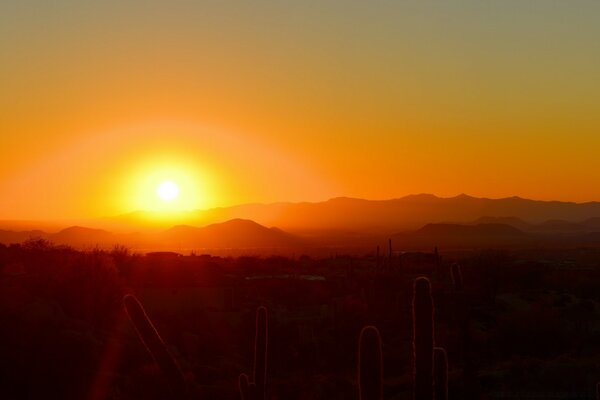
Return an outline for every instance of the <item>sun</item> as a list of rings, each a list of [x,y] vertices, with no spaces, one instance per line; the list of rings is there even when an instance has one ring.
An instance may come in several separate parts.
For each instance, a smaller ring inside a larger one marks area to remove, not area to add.
[[[160,218],[190,211],[207,208],[211,198],[208,194],[212,192],[213,178],[203,165],[194,164],[195,160],[189,160],[183,156],[161,156],[154,155],[141,158],[129,168],[129,173],[124,175],[122,182],[122,194],[121,201],[123,212],[130,210],[146,211],[153,217]]]
[[[170,181],[163,181],[157,186],[156,191],[157,196],[162,200],[168,202],[175,200],[179,194],[179,187],[176,182]]]

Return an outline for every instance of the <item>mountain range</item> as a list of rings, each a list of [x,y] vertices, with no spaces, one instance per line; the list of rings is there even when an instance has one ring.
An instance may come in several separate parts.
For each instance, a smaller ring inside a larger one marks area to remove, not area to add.
[[[15,222],[0,222],[0,243],[22,242],[30,237],[42,237],[57,243],[81,247],[97,245],[104,247],[121,244],[134,248],[155,249],[294,249],[314,247],[370,247],[390,238],[408,248],[417,248],[444,245],[448,247],[484,247],[555,243],[595,243],[600,229],[600,202],[579,203],[529,200],[516,197],[500,199],[477,198],[465,195],[448,198],[425,194],[389,200],[368,200],[348,198],[338,198],[316,203],[292,203],[254,204],[179,213],[168,217],[141,211],[115,217],[92,220],[51,233],[34,229],[18,230]],[[32,222],[27,222],[28,229],[36,225]]]
[[[444,198],[428,194],[418,194],[390,200],[369,200],[341,197],[321,202],[251,204],[179,213],[173,217],[178,223],[199,226],[226,221],[237,218],[252,220],[266,226],[275,226],[290,232],[298,232],[332,230],[388,232],[417,229],[429,223],[463,223],[481,218],[516,218],[531,224],[540,224],[550,220],[560,220],[579,223],[591,218],[597,218],[596,223],[600,220],[600,202],[575,203],[569,202],[532,200],[515,197],[498,199],[478,198],[466,195]],[[125,227],[150,225],[166,227],[165,223],[173,221],[160,220],[151,212],[137,212],[106,219],[102,221],[107,227]]]
[[[19,243],[32,238],[40,238],[48,240],[55,244],[72,246],[80,248],[91,248],[97,246],[101,248],[108,248],[118,245],[123,245],[136,249],[168,250],[189,249],[262,249],[293,248],[302,245],[301,239],[275,228],[267,228],[252,221],[239,219],[235,219],[223,223],[215,224],[200,228],[183,225],[176,226],[158,233],[130,233],[124,234],[114,233],[101,229],[95,229],[78,226],[72,226],[54,233],[47,233],[39,230],[29,231],[16,231],[0,230],[0,243]]]

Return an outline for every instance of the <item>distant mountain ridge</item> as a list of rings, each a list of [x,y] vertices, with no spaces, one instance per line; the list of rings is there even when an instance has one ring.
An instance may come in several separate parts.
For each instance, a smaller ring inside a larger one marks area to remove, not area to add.
[[[415,194],[396,199],[382,200],[369,200],[345,197],[340,197],[321,202],[315,202],[256,204],[249,204],[177,213],[169,223],[182,225],[203,226],[213,223],[219,223],[238,218],[251,220],[265,226],[275,226],[292,233],[329,230],[384,232],[391,233],[400,231],[417,229],[429,223],[464,223],[482,218],[510,218],[519,219],[528,224],[540,224],[548,220],[561,220],[580,223],[586,220],[596,218],[600,227],[600,202],[575,203],[571,202],[528,200],[515,196],[498,199],[478,198],[463,194],[455,197],[443,198],[428,194]],[[121,227],[151,226],[167,228],[167,221],[160,222],[160,218],[155,218],[153,213],[141,211],[103,220],[105,227]]]

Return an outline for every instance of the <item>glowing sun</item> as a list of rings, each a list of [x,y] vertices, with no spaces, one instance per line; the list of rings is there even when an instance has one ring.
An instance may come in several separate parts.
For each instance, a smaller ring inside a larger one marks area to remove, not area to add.
[[[162,200],[168,202],[173,200],[177,198],[179,194],[179,187],[176,182],[170,181],[163,181],[157,186],[156,191],[157,196]]]

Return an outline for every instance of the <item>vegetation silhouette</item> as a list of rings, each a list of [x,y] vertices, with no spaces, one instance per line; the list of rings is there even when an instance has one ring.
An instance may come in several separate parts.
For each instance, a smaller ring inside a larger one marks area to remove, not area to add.
[[[250,398],[274,399],[331,398],[404,398],[420,396],[433,399],[494,397],[498,393],[562,393],[592,400],[600,371],[597,364],[600,268],[600,250],[588,247],[570,251],[552,249],[422,253],[399,252],[393,264],[380,269],[372,251],[364,256],[306,257],[221,257],[206,255],[179,255],[143,256],[121,247],[80,251],[35,237],[23,244],[0,245],[0,325],[8,328],[0,330],[0,394],[7,399],[63,398],[72,399],[91,398],[89,393],[104,393],[106,399],[205,398],[215,399]],[[252,375],[240,380],[240,372],[252,365]],[[96,382],[103,382],[105,390],[95,392]],[[254,330],[254,349],[247,345]],[[267,357],[269,366],[268,391],[266,384]],[[119,322],[128,315],[133,324]]]
[[[420,277],[415,280],[414,286],[413,309],[413,348],[414,370],[414,400],[433,400],[433,385],[434,321],[434,313],[433,300],[431,294],[431,286],[429,280],[424,277]]]
[[[381,400],[383,397],[383,366],[380,334],[376,327],[372,326],[366,326],[361,331],[359,339],[358,368],[358,378],[359,400]]]
[[[253,380],[249,379],[248,375],[242,373],[239,377],[239,389],[242,400],[264,400],[266,397],[266,382],[267,360],[268,336],[268,316],[267,309],[261,305],[256,312],[256,325],[253,370]]]
[[[187,388],[185,378],[178,364],[168,349],[140,303],[135,296],[128,294],[123,299],[127,313],[137,332],[141,340],[158,365],[163,374],[166,376],[169,382],[173,396],[177,398],[182,398],[186,396]]]

